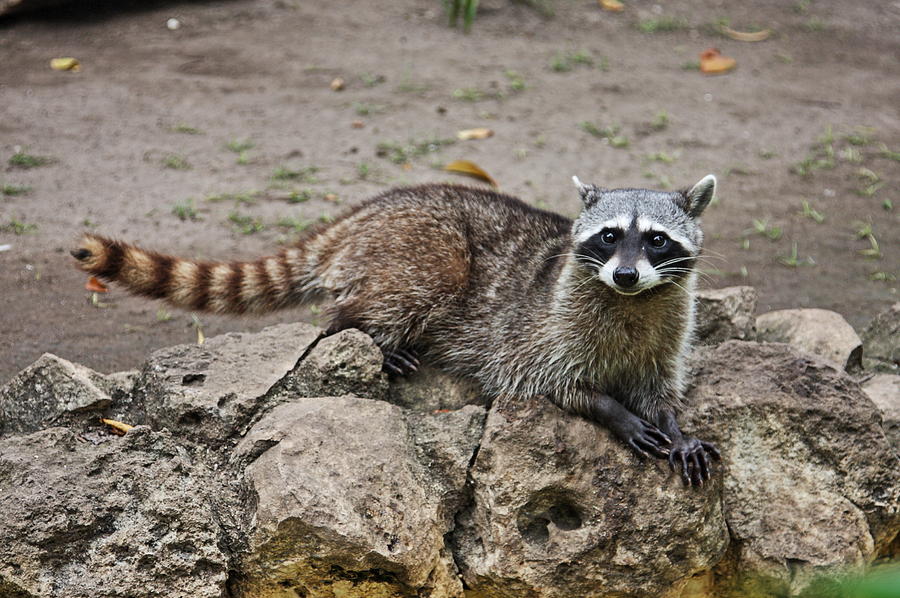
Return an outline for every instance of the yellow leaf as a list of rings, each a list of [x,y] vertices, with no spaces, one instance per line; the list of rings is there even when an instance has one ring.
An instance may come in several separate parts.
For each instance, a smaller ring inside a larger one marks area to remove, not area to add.
[[[110,419],[101,418],[100,421],[105,424],[113,428],[119,434],[123,435],[133,428],[134,426],[125,423]]]
[[[618,12],[624,10],[624,5],[618,0],[599,0],[599,4],[604,10]]]
[[[80,69],[80,63],[77,59],[70,57],[66,57],[62,58],[55,58],[50,60],[50,66],[53,70],[62,71],[71,71],[78,72]]]
[[[736,62],[733,58],[722,56],[719,50],[715,48],[710,48],[701,53],[700,58],[700,71],[707,74],[714,74],[723,73],[731,70],[736,66]]]
[[[460,140],[483,139],[493,136],[494,132],[492,129],[486,128],[475,128],[471,129],[461,130],[457,133],[457,138]]]
[[[756,32],[743,32],[734,30],[726,26],[722,26],[722,32],[727,36],[738,41],[749,42],[759,42],[769,38],[772,30],[766,29]]]
[[[447,164],[444,168],[446,171],[462,173],[488,182],[493,187],[498,188],[499,186],[495,180],[491,176],[475,163],[467,160],[457,160]]]

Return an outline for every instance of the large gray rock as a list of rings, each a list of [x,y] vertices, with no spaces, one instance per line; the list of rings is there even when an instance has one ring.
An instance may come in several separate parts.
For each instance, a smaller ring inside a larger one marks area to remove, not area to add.
[[[26,436],[15,436],[0,440],[0,573],[0,595],[12,597],[121,598],[224,598],[228,561],[221,545],[223,536],[217,524],[219,514],[210,497],[216,493],[204,468],[194,463],[169,435],[138,427],[121,438],[111,437],[97,445],[85,441],[66,428],[53,428]]]
[[[711,567],[722,558],[729,540],[721,507],[721,475],[717,475],[711,483],[698,490],[689,490],[660,462],[643,462],[605,430],[580,418],[565,413],[543,398],[498,398],[490,411],[480,449],[471,472],[474,496],[471,506],[460,518],[461,525],[454,533],[455,553],[467,586],[478,594],[497,598],[599,596],[676,596],[691,576]]]
[[[321,337],[321,330],[306,323],[273,325],[256,334],[231,333],[208,339],[204,345],[179,345],[154,352],[138,376],[132,405],[123,402],[114,409],[123,411],[122,420],[145,423],[156,429],[168,428],[192,440],[217,446],[244,432],[264,402],[262,398],[294,368],[307,351]]]
[[[862,335],[864,347],[864,360],[866,368],[878,371],[900,374],[900,302],[897,302],[874,318],[867,327]]]
[[[9,383],[0,389],[0,434],[31,432],[53,426],[72,423],[77,418],[83,419],[91,413],[100,413],[112,403],[110,395],[115,385],[99,373],[46,352],[38,360],[15,376]]]
[[[766,313],[759,316],[756,321],[758,340],[770,342],[787,343],[832,362],[848,371],[856,371],[862,368],[862,341],[854,330],[839,313],[827,310],[810,308],[781,310]]]
[[[863,389],[869,397],[882,413],[884,429],[888,438],[892,443],[896,451],[900,452],[900,376],[891,374],[877,374],[863,384]]]
[[[732,539],[732,549],[720,568],[718,596],[799,596],[818,572],[864,566],[885,550],[900,529],[900,461],[885,437],[879,412],[854,380],[834,365],[787,345],[730,341],[713,348],[700,348],[695,356],[695,379],[684,424],[698,435],[716,441],[723,454],[724,509]],[[756,587],[742,587],[751,581]]]
[[[756,335],[756,324],[755,313],[758,297],[758,293],[755,288],[747,286],[737,286],[718,289],[701,289],[696,292],[696,336],[702,344],[716,344],[728,339],[753,340]]]
[[[371,337],[356,329],[347,329],[320,339],[303,359],[279,384],[277,394],[295,397],[314,397],[350,394],[364,398],[385,399],[388,389],[387,376],[382,372],[383,354]]]
[[[242,559],[240,589],[246,596],[340,596],[344,598],[402,596],[461,597],[462,590],[453,561],[444,544],[444,535],[452,528],[454,514],[463,500],[467,466],[480,437],[483,410],[474,406],[452,413],[408,418],[402,409],[385,402],[349,397],[301,398],[278,406],[258,422],[236,449],[235,462],[246,465],[245,476],[252,490],[253,527],[249,535],[249,553]]]

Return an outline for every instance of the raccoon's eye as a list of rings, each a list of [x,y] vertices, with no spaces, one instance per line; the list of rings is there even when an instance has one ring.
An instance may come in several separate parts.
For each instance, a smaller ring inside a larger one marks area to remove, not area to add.
[[[612,231],[608,230],[601,233],[600,238],[603,243],[607,244],[611,244],[615,243],[616,239],[616,234]]]
[[[665,246],[668,241],[667,237],[661,234],[657,234],[650,238],[650,244],[655,248],[661,248]]]

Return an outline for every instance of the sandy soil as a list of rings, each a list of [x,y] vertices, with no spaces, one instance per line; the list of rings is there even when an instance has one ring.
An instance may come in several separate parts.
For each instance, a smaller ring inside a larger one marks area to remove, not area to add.
[[[94,305],[66,250],[83,228],[142,242],[153,248],[205,258],[248,257],[270,251],[302,227],[386,186],[455,178],[436,168],[454,159],[474,160],[494,176],[503,189],[531,203],[574,215],[579,207],[571,175],[605,186],[684,187],[712,171],[720,178],[720,199],[704,219],[709,243],[706,285],[754,284],[761,292],[760,312],[796,305],[836,309],[858,327],[898,297],[900,177],[900,153],[900,3],[819,0],[703,3],[626,1],[625,13],[603,13],[593,1],[554,0],[552,19],[521,3],[485,0],[471,35],[447,27],[439,1],[335,2],[251,0],[224,2],[78,2],[69,10],[0,18],[0,186],[0,246],[12,245],[0,254],[0,382],[47,350],[106,372],[134,368],[155,348],[197,339],[191,316],[113,291]],[[204,334],[255,329],[280,321],[318,318],[315,312],[300,310],[252,319],[199,316]],[[723,76],[703,76],[692,63],[710,45],[737,59],[738,69]],[[734,28],[771,27],[776,35],[762,43],[735,42],[714,31],[718,19],[728,19]],[[496,133],[491,139],[437,144],[470,127],[491,127]],[[83,65],[78,73],[52,71],[47,62],[60,56],[76,56]],[[30,169],[7,162],[19,150],[51,161]],[[395,162],[377,148],[385,143],[422,149]],[[675,31],[641,32],[637,23],[674,18]],[[587,121],[598,131],[616,126],[627,147],[585,131]],[[298,173],[293,180],[272,179],[279,167]],[[791,172],[810,155],[806,176]],[[338,76],[346,82],[342,92],[329,87]],[[179,18],[181,28],[167,30],[168,18]],[[862,254],[876,243],[881,257]]]

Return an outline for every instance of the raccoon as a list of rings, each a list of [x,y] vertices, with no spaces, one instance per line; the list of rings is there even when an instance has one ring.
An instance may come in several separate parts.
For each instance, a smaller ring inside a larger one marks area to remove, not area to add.
[[[368,199],[274,255],[244,262],[191,261],[89,233],[72,252],[82,270],[140,295],[163,300],[182,309],[238,314],[266,312],[330,298],[330,333],[353,327],[370,334],[385,354],[384,368],[389,374],[404,375],[416,370],[422,359],[453,374],[474,380],[489,397],[509,393],[545,396],[560,407],[601,424],[642,457],[667,459],[673,471],[677,466],[686,485],[701,485],[710,478],[711,460],[720,458],[716,446],[681,433],[676,420],[685,389],[685,363],[694,324],[695,267],[704,239],[697,220],[715,194],[716,179],[710,174],[687,191],[665,192],[640,189],[604,189],[573,178],[584,206],[576,220],[534,208],[515,198],[483,188],[438,184],[393,189]]]

